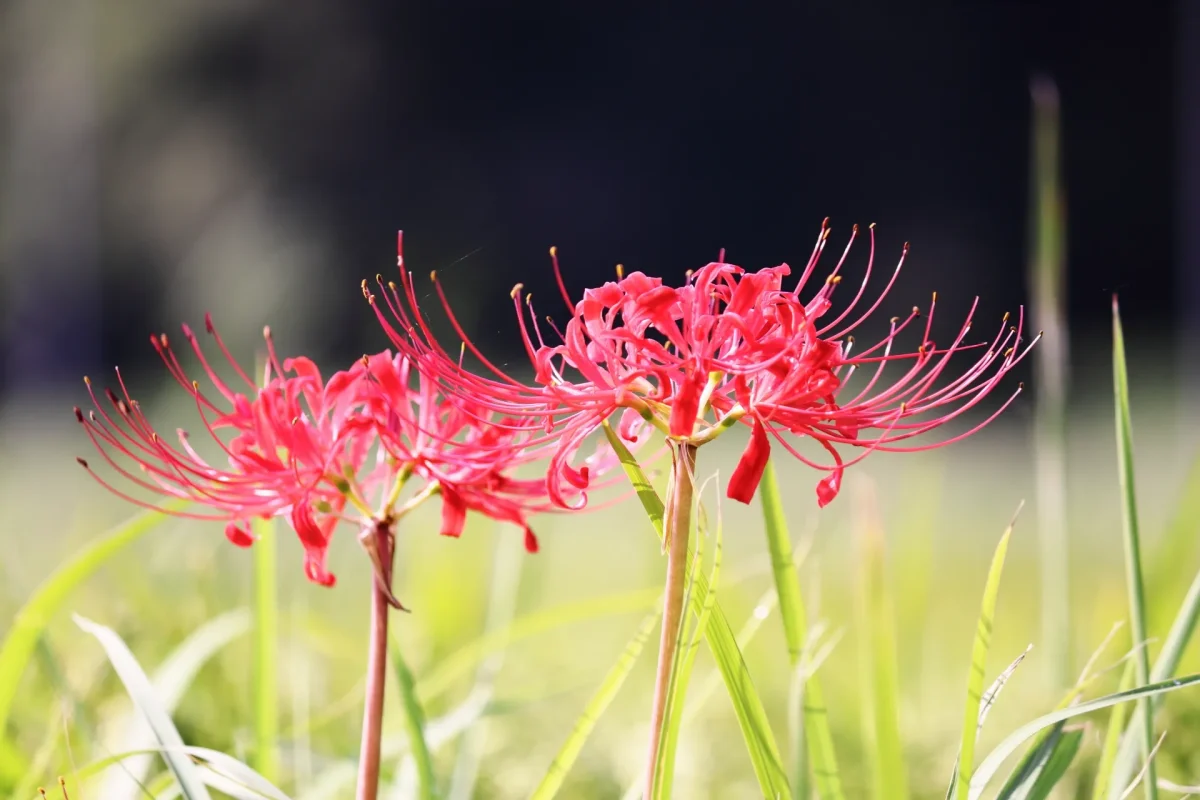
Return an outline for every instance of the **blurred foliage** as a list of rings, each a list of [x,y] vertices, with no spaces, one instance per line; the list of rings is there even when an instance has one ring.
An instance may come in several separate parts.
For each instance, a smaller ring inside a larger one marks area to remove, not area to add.
[[[854,482],[872,482],[879,500],[878,527],[888,543],[881,563],[895,603],[899,731],[914,798],[944,792],[962,726],[962,681],[992,547],[1018,500],[1032,495],[1028,414],[1019,413],[955,448],[905,459],[878,454],[849,472],[846,494],[818,515],[812,474],[789,462],[778,463],[782,503],[806,553],[801,575],[811,616],[832,631],[854,630],[859,580]],[[515,624],[534,615],[559,616],[509,645],[492,690],[474,797],[523,798],[539,783],[588,701],[658,596],[660,545],[638,504],[629,499],[579,517],[538,519],[543,551],[522,563]],[[130,703],[97,646],[70,623],[70,610],[117,630],[150,675],[199,625],[252,603],[252,558],[227,544],[217,526],[172,520],[134,543],[70,596],[19,687],[8,733],[23,765],[45,752],[38,781],[47,783],[105,755],[102,745]],[[349,530],[336,537],[330,563],[340,582],[328,591],[303,581],[299,544],[280,528],[280,785],[298,797],[354,758],[357,748],[369,581],[366,563]],[[460,541],[437,537],[435,513],[422,511],[401,532],[396,585],[413,614],[396,616],[397,642],[409,662],[433,732],[471,696],[487,612],[497,547],[514,546],[520,532],[473,521]],[[128,517],[128,508],[90,482],[70,457],[87,449],[67,417],[9,411],[0,427],[7,466],[0,475],[0,505],[5,515],[0,618],[8,619],[48,572],[112,523]],[[1081,664],[1125,612],[1115,454],[1107,410],[1071,416],[1067,454],[1075,575],[1072,591],[1071,655]],[[185,741],[250,761],[255,740],[251,639],[243,636],[205,662],[178,706],[174,719]],[[595,729],[566,780],[562,797],[614,797],[635,780],[642,764],[653,659],[643,656]],[[751,796],[757,790],[731,705],[720,690],[684,725],[678,748],[676,794],[690,798]],[[1153,392],[1137,389],[1134,402],[1143,532],[1152,562],[1165,529],[1197,524],[1174,516],[1186,472],[1176,467],[1182,432],[1171,427]],[[861,637],[840,638],[820,671],[848,797],[868,796],[873,782],[863,725],[872,715],[861,687]],[[773,579],[758,508],[725,503],[724,577],[718,592],[735,631],[750,618]],[[1037,545],[1017,523],[996,615],[991,664],[995,670],[1034,643],[1030,664],[1040,656]],[[743,650],[775,732],[786,732],[790,668],[783,626],[772,620]],[[1161,776],[1185,784],[1200,776],[1194,733],[1200,698],[1187,690],[1167,698],[1160,728],[1170,729],[1159,758]],[[977,752],[986,753],[1002,736],[1060,701],[1027,666],[1016,671],[990,715]],[[1151,604],[1177,605],[1198,565],[1191,563],[1146,583]],[[727,475],[742,445],[733,437],[703,449],[699,471]],[[1085,775],[1099,753],[1103,735],[1087,734],[1072,774]],[[452,738],[431,749],[439,776],[450,774],[459,740]],[[405,741],[400,694],[391,690],[387,720],[394,742]],[[695,686],[708,682],[715,668],[707,651],[697,657]],[[1104,668],[1129,647],[1125,628],[1100,660]],[[158,407],[163,419],[188,414],[187,399]],[[1200,665],[1195,644],[1188,648],[1178,674],[1196,672]],[[1115,690],[1119,669],[1088,690],[1093,696]],[[455,678],[438,678],[440,667],[456,661]],[[421,690],[426,678],[445,688],[432,695]],[[1153,622],[1151,637],[1165,636],[1164,625]]]

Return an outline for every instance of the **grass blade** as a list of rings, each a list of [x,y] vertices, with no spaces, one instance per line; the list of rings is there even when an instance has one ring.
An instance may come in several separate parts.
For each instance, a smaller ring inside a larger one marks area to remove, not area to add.
[[[1175,673],[1200,619],[1200,573],[1197,573],[1183,601],[1150,673],[1150,680],[1154,682],[1165,681]],[[1124,734],[1111,774],[1110,797],[1119,797],[1122,790],[1114,787],[1128,785],[1143,760],[1139,755],[1142,731],[1136,712],[1134,723]],[[1149,699],[1151,716],[1163,703],[1162,696]],[[1137,648],[1145,653],[1145,645]]]
[[[151,681],[152,691],[161,709],[168,714],[173,713],[202,668],[223,648],[251,629],[250,614],[244,609],[237,609],[214,618],[197,627],[160,664]],[[122,770],[111,773],[99,789],[99,796],[106,798],[142,798],[141,781],[145,780],[154,760],[147,757],[124,761]],[[116,752],[129,752],[151,747],[158,738],[144,717],[133,710],[127,718],[117,723],[118,738],[105,749]]]
[[[719,603],[714,601],[709,620],[704,631],[705,639],[717,663],[734,707],[756,776],[766,797],[775,798],[791,798],[791,792],[762,701],[756,690],[727,618]],[[626,446],[609,426],[605,426],[605,432],[639,497],[655,530],[662,542],[664,505],[637,462]],[[709,591],[707,578],[701,573],[689,602],[692,612],[698,616],[703,613],[703,603]]]
[[[768,460],[759,488],[771,561],[779,600],[780,615],[783,625],[792,666],[796,665],[805,644],[807,622],[798,575],[792,552],[792,548],[773,462]]]
[[[11,628],[0,645],[0,754],[7,750],[6,733],[9,714],[23,674],[34,652],[36,644],[49,622],[68,595],[122,549],[151,530],[166,517],[162,512],[145,511],[89,543],[61,565],[43,581],[14,617]],[[175,510],[185,507],[185,503],[167,503],[164,508]]]
[[[211,775],[219,775],[255,796],[275,800],[289,800],[288,796],[263,776],[237,759],[219,751],[197,746],[185,746],[175,751],[193,759],[212,773],[208,776],[200,773],[202,780],[217,789],[210,781]],[[82,780],[104,772],[114,765],[134,759],[156,755],[165,756],[167,747],[148,747],[110,755],[84,766],[78,770],[78,778]]]
[[[781,616],[793,670],[797,665],[807,639],[807,617],[783,507],[773,462],[768,461],[759,489]],[[811,771],[816,780],[819,795],[827,800],[836,800],[844,795],[822,689],[815,674],[809,674],[803,689],[802,713],[806,750],[797,750],[802,761],[807,754],[808,765],[800,764],[796,770]]]
[[[278,638],[279,634],[277,560],[277,532],[274,518],[268,520],[256,519],[252,521],[252,529],[258,539],[252,549],[254,566],[253,607],[254,622],[253,633],[253,667],[252,688],[254,700],[254,736],[253,768],[271,782],[279,779],[279,688]]]
[[[600,717],[616,696],[657,624],[662,609],[657,609],[645,618],[635,635],[626,646],[616,662],[606,675],[600,686],[589,700],[568,738],[558,752],[545,775],[531,796],[531,800],[548,800],[556,795]]]
[[[1119,746],[1123,740],[1128,709],[1127,705],[1121,704],[1113,707],[1109,720],[1101,753],[1096,770],[1096,777],[1092,793],[1093,800],[1104,800],[1118,771],[1114,768],[1118,758]],[[1119,686],[1119,691],[1127,691],[1133,687],[1135,676],[1135,666],[1131,657],[1125,664]],[[1119,786],[1128,786],[1131,776],[1120,776]],[[1130,738],[1130,754],[1136,753],[1136,740]]]
[[[1041,584],[1042,638],[1046,648],[1044,659],[1054,691],[1070,684],[1069,560],[1065,462],[1066,427],[1065,402],[1067,393],[1069,332],[1064,305],[1066,274],[1065,241],[1065,208],[1060,175],[1059,97],[1054,81],[1041,77],[1030,84],[1033,109],[1032,151],[1031,250],[1028,277],[1034,325],[1046,333],[1034,354],[1037,383],[1034,429],[1037,523]]]
[[[657,760],[655,784],[658,795],[655,799],[671,797],[676,750],[684,716],[684,702],[701,636],[706,628],[716,597],[716,590],[720,574],[723,529],[719,496],[718,495],[713,563],[708,580],[708,591],[701,601],[702,610],[686,636],[682,628],[670,681],[667,718]],[[703,538],[707,533],[703,506],[700,502],[705,486],[697,492],[692,518],[697,522],[692,541],[693,572],[688,592],[696,591],[695,579],[703,562]]]
[[[135,705],[142,713],[163,750],[163,757],[178,783],[182,794],[187,800],[211,800],[195,765],[184,751],[185,744],[167,712],[161,706],[146,675],[122,639],[112,630],[75,614],[75,622],[81,629],[95,637],[105,650],[109,660]]]
[[[1145,594],[1143,586],[1138,518],[1134,474],[1132,434],[1124,341],[1117,298],[1113,296],[1113,367],[1118,468],[1121,490],[1124,550],[1131,630],[1134,646],[1135,679],[1140,686],[1150,682],[1149,655],[1144,645],[1147,641]],[[1148,698],[1143,698],[1138,704],[1133,723],[1140,735],[1140,755],[1147,764],[1144,786],[1147,800],[1157,800],[1157,775],[1151,752],[1154,747],[1154,726]]]
[[[988,573],[973,644],[971,666],[968,674],[966,707],[964,712],[962,736],[960,746],[955,795],[959,800],[966,800],[973,772],[974,754],[981,714],[987,656],[990,648],[994,617],[1002,573],[1009,543],[1015,521],[1015,515],[997,545]]]
[[[1065,722],[1060,722],[1040,737],[997,795],[997,800],[1044,800],[1064,775],[1077,753],[1082,741],[1083,729],[1065,730]]]
[[[432,800],[436,794],[436,778],[432,757],[425,734],[426,719],[423,708],[417,694],[415,680],[400,651],[395,632],[388,639],[389,654],[394,674],[396,678],[404,713],[404,723],[412,756],[414,760],[417,774],[417,796],[422,800]]]
[[[1057,744],[1046,761],[1029,793],[1024,796],[1024,800],[1046,800],[1064,776],[1078,753],[1082,743],[1084,732],[1083,728],[1076,728],[1065,732],[1057,739]]]
[[[618,458],[646,513],[660,540],[664,538],[665,505],[634,456],[609,423],[606,421],[601,425],[605,435]]]
[[[908,795],[908,779],[905,767],[899,717],[900,696],[896,647],[895,617],[887,580],[883,535],[874,493],[865,485],[856,505],[861,517],[856,526],[859,542],[858,569],[860,629],[864,640],[861,649],[865,675],[863,684],[869,701],[869,717],[865,726],[874,775],[874,796],[880,800],[904,800]]]
[[[971,779],[969,800],[977,800],[1003,764],[1020,746],[1046,728],[1061,722],[1122,703],[1144,699],[1200,684],[1200,673],[1182,678],[1164,681],[1109,695],[1048,713],[1022,726],[1007,737],[982,761]]]

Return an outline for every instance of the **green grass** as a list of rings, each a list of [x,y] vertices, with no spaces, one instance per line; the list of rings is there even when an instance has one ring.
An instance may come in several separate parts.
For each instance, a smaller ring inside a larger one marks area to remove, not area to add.
[[[6,579],[0,597],[8,625],[0,663],[19,678],[0,687],[9,692],[3,798],[66,778],[73,797],[96,797],[100,782],[151,756],[139,780],[151,789],[176,782],[155,739],[128,753],[116,732],[135,709],[102,648],[70,620],[76,611],[119,635],[143,669],[211,795],[222,798],[219,780],[251,781],[246,764],[296,799],[343,798],[351,792],[360,718],[368,571],[350,530],[335,534],[330,564],[340,583],[328,591],[303,580],[300,548],[287,526],[277,526],[275,620],[261,618],[263,555],[230,547],[217,525],[177,521],[106,539],[103,532],[129,512],[97,487],[71,480],[76,443],[37,442],[43,456],[0,471]],[[437,537],[436,509],[417,513],[401,536],[395,584],[414,613],[395,616],[396,642],[412,675],[410,693],[399,674],[388,689],[385,782],[396,783],[409,762],[443,792],[462,757],[478,765],[471,797],[526,798],[550,775],[558,797],[612,799],[639,781],[654,660],[651,646],[630,652],[660,593],[662,552],[641,505],[632,498],[586,516],[538,519],[543,552],[524,558],[512,619],[497,626],[488,621],[496,544],[519,546],[518,531],[473,521],[459,541]],[[841,498],[818,513],[812,491],[818,476],[789,460],[776,461],[776,499],[802,563],[805,663],[815,661],[846,798],[880,793],[878,776],[903,773],[909,798],[943,796],[965,728],[963,685],[997,533],[1022,497],[1034,497],[1026,416],[1016,415],[952,450],[904,458],[880,454],[849,470]],[[777,596],[779,565],[764,537],[762,509],[724,502],[721,581],[705,627],[716,643],[697,648],[676,746],[674,797],[753,797],[762,794],[743,728],[756,732],[784,775],[791,778],[789,703],[797,698],[789,625]],[[1142,728],[1131,725],[1137,700],[1105,707],[1085,704],[1135,685],[1123,682],[1120,638],[1097,660],[1082,698],[1072,707],[1042,681],[1037,539],[1032,530],[1009,541],[982,689],[1032,641],[1035,647],[1005,683],[976,739],[974,783],[992,771],[986,798],[1010,784],[1034,798],[1061,766],[1063,797],[1092,797],[1097,769],[1110,770],[1121,792],[1141,767]],[[1200,512],[1186,486],[1193,431],[1177,429],[1145,362],[1132,359],[1131,425],[1136,428],[1138,542],[1146,565],[1150,678],[1165,691],[1148,698],[1159,732],[1168,731],[1156,760],[1160,778],[1184,786],[1200,782],[1200,689],[1172,681],[1200,670],[1193,634],[1200,614],[1200,555],[1179,531],[1200,530]],[[1070,659],[1079,665],[1129,611],[1124,572],[1122,513],[1111,407],[1098,401],[1073,419],[1067,449],[1072,568]],[[273,630],[276,643],[275,731],[263,721],[263,647],[258,632]],[[704,447],[701,478],[728,475],[743,442],[733,438]],[[476,695],[480,665],[504,654],[487,698]],[[690,601],[693,625],[703,610],[708,567],[697,574]],[[863,537],[866,479],[875,487],[876,531]],[[64,525],[55,498],[65,482],[80,516]],[[464,735],[486,720],[488,739],[469,754]],[[427,755],[410,748],[411,720],[421,718]],[[192,653],[190,675],[168,681],[181,654]],[[259,760],[263,741],[276,741],[276,767]],[[15,452],[25,452],[16,430],[4,432]],[[730,682],[742,690],[738,709],[727,696]],[[1107,388],[1095,384],[1082,396],[1100,398]],[[1035,768],[1025,780],[1013,772],[1027,763]],[[711,564],[713,537],[703,540]]]

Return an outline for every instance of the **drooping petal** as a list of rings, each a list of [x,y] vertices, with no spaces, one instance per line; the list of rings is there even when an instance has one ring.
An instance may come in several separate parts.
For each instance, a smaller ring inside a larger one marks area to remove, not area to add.
[[[236,546],[244,548],[250,547],[256,539],[246,528],[235,522],[229,522],[225,529],[225,534],[228,540]]]
[[[729,481],[727,489],[727,497],[745,504],[750,503],[760,483],[770,456],[770,442],[762,422],[755,418],[749,443],[743,453]]]
[[[442,507],[441,535],[456,538],[460,537],[464,528],[467,509],[459,492],[454,489],[443,484],[441,490],[443,502]]]
[[[527,524],[524,528],[524,544],[526,551],[532,554],[539,552],[539,543],[537,538],[531,528]]]
[[[844,469],[838,468],[831,472],[817,483],[816,491],[819,507],[823,508],[835,499],[840,490],[841,481]]]

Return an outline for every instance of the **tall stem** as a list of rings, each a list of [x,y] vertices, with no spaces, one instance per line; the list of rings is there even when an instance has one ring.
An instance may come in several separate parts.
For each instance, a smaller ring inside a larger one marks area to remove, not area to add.
[[[369,549],[374,549],[379,567],[372,582],[371,623],[366,680],[366,692],[361,741],[357,793],[356,800],[377,800],[379,779],[381,738],[387,660],[388,618],[390,607],[390,587],[394,550],[394,542],[390,521],[377,521],[364,537],[364,545]]]
[[[660,742],[666,722],[665,716],[671,673],[681,625],[684,619],[684,602],[688,568],[688,544],[694,489],[694,468],[697,448],[690,444],[673,445],[672,454],[671,491],[666,522],[665,537],[667,549],[667,573],[664,594],[664,609],[655,686],[647,764],[645,800],[651,800],[654,792],[654,782]]]

